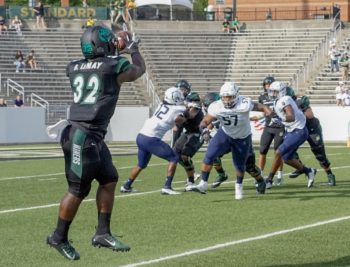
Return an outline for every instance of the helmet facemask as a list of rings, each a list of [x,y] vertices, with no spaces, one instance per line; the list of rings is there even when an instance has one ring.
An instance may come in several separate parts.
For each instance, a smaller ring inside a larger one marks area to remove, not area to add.
[[[170,87],[172,88],[167,89],[164,96],[164,101],[169,104],[174,105],[183,105],[184,103],[184,97],[182,93],[179,89],[175,87]]]
[[[185,98],[186,97],[191,93],[191,87],[190,83],[186,80],[180,80],[176,83],[175,87],[179,88],[182,92]]]
[[[234,107],[237,101],[237,98],[234,96],[230,96],[226,95],[228,96],[222,96],[221,99],[222,103],[223,101],[224,106],[226,109],[230,109]]]
[[[268,90],[268,94],[271,100],[276,100],[280,98],[281,98],[286,95],[286,87],[284,83],[280,82],[273,82]]]
[[[236,104],[238,100],[239,93],[239,89],[235,84],[234,82],[225,82],[223,86],[222,86],[220,90],[220,94],[221,100],[224,105],[225,108],[229,109],[233,108]]]
[[[185,103],[188,108],[190,108],[192,107],[200,109],[201,107],[201,100],[198,94],[199,93],[194,92],[188,95],[187,96],[185,100]]]
[[[263,85],[264,92],[267,92],[270,86],[274,81],[275,83],[275,78],[271,76],[267,76],[263,81],[262,85]]]

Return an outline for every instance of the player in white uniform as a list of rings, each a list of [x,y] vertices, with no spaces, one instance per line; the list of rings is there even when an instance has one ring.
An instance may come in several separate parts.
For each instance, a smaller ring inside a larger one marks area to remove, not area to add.
[[[221,126],[209,144],[202,166],[201,176],[202,180],[192,189],[205,194],[208,186],[209,175],[214,161],[217,157],[222,155],[230,148],[233,158],[233,162],[236,172],[235,199],[243,199],[243,188],[242,184],[246,167],[246,163],[251,146],[251,133],[249,111],[260,111],[270,115],[271,111],[267,106],[258,103],[254,103],[247,97],[239,96],[239,90],[234,82],[227,82],[220,88],[220,95],[221,99],[214,102],[208,107],[208,113],[201,122],[200,126],[203,130],[203,137],[207,140],[209,133],[207,128],[215,119],[219,120]]]
[[[268,178],[266,180],[267,188],[271,188],[274,176],[282,161],[305,174],[308,178],[308,187],[312,187],[316,173],[316,169],[306,167],[298,160],[294,157],[295,153],[299,147],[301,145],[306,141],[309,135],[306,125],[306,119],[304,114],[298,107],[294,100],[290,96],[286,95],[286,85],[278,81],[273,82],[268,90],[270,98],[275,99],[274,110],[285,126],[285,134],[283,142],[275,151],[275,155]]]
[[[180,194],[172,189],[171,185],[178,161],[178,157],[171,147],[166,143],[162,139],[168,130],[172,129],[174,127],[175,123],[181,125],[189,115],[184,105],[184,96],[180,89],[171,86],[165,93],[164,101],[159,106],[151,118],[147,119],[143,127],[138,134],[136,141],[138,148],[138,164],[133,168],[129,177],[120,190],[123,193],[128,193],[135,192],[131,186],[142,170],[146,168],[151,158],[152,154],[169,161],[166,180],[164,187],[161,189],[161,193],[167,195]]]

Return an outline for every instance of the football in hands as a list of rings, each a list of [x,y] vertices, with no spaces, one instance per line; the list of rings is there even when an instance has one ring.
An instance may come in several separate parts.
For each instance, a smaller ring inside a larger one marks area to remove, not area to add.
[[[117,47],[119,51],[121,51],[125,49],[127,45],[132,39],[132,33],[131,33],[127,31],[119,31],[117,34]]]

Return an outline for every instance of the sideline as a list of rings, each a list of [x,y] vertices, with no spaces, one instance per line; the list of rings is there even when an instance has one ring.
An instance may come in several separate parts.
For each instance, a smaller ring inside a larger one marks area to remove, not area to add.
[[[237,240],[215,245],[200,249],[196,249],[177,254],[167,256],[163,256],[157,259],[150,260],[146,261],[119,266],[120,267],[133,267],[147,265],[157,263],[164,261],[178,258],[210,251],[227,247],[245,243],[264,239],[276,236],[290,233],[307,229],[324,225],[338,222],[350,219],[350,216],[345,216],[337,218],[306,225],[296,227],[269,233],[258,236]]]

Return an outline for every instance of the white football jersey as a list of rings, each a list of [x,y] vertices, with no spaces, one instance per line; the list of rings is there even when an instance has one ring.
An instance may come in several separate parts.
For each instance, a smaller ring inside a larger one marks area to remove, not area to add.
[[[231,109],[226,109],[222,101],[218,100],[209,105],[208,114],[216,118],[220,121],[220,125],[224,132],[229,136],[235,139],[242,139],[246,137],[251,134],[250,120],[249,115],[254,106],[250,98],[241,96],[238,96],[237,102],[235,106]]]
[[[291,132],[295,129],[303,129],[305,126],[306,120],[305,116],[301,110],[298,107],[294,100],[289,96],[284,96],[276,101],[274,104],[274,109],[277,115],[281,118],[287,132]],[[295,118],[296,119],[292,122],[285,122],[286,116],[286,115],[283,109],[290,104],[294,112]]]
[[[146,120],[143,127],[140,132],[142,134],[146,136],[152,137],[156,137],[162,139],[168,130],[172,129],[175,125],[175,120],[177,116],[185,111],[185,106],[179,105],[180,106],[161,103],[157,108],[152,117]]]

